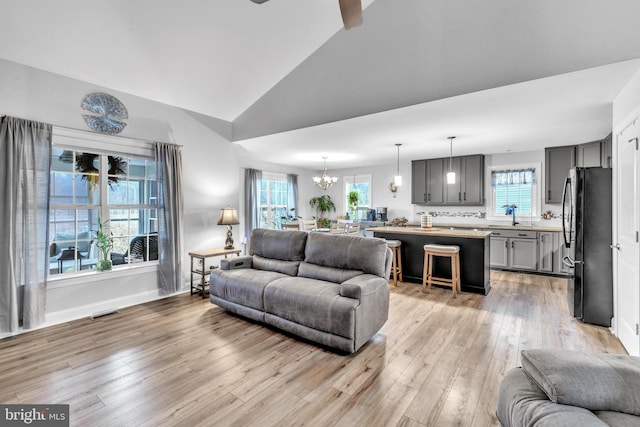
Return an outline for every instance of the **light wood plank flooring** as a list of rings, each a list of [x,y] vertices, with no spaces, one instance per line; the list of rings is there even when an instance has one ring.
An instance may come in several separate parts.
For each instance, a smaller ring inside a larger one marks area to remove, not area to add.
[[[519,365],[519,351],[529,348],[562,348],[593,352],[626,353],[606,328],[582,324],[569,316],[565,301],[566,280],[502,272],[492,272],[492,291],[488,297],[465,293],[453,300],[449,289],[435,288],[423,295],[418,284],[402,283],[391,291],[390,318],[381,331],[357,354],[345,356],[237,317],[195,296],[184,295],[124,309],[118,313],[95,320],[85,319],[43,329],[0,341],[0,403],[70,403],[72,426],[336,426],[496,426],[495,403],[501,378],[507,370]]]

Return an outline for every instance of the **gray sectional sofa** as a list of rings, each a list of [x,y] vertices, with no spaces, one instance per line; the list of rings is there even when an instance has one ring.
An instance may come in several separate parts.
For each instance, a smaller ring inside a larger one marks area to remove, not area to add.
[[[388,282],[392,255],[384,240],[314,232],[255,229],[251,233],[249,255],[222,261],[220,268],[212,271],[210,278],[210,301],[231,312],[262,322],[312,341],[350,353],[357,351],[381,328],[388,318],[389,296]]]
[[[559,350],[524,350],[522,354],[522,367],[511,370],[505,375],[500,387],[497,405],[497,417],[503,427],[562,427],[566,426],[593,427],[615,426],[620,427],[640,427],[640,358],[623,355],[601,354],[585,354],[580,352]]]

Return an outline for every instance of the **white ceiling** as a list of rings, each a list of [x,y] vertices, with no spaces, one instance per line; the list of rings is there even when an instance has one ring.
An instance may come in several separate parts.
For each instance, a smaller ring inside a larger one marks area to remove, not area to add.
[[[633,0],[535,0],[482,0],[364,0],[364,25],[349,31],[343,30],[337,0],[272,0],[259,6],[248,0],[112,0],[108,2],[93,0],[3,0],[0,16],[0,57],[5,59],[190,110],[233,123],[234,140],[251,156],[266,161],[319,169],[322,155],[328,155],[331,168],[385,163],[395,156],[395,143],[402,143],[401,156],[413,158],[447,155],[449,134],[457,135],[455,154],[504,152],[589,141],[604,137],[611,129],[611,101],[640,65],[639,1]]]

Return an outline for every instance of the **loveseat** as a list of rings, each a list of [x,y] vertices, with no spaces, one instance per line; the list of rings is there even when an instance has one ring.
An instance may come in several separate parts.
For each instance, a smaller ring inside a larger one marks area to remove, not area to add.
[[[210,276],[210,301],[229,311],[270,325],[309,340],[350,353],[357,351],[381,328],[388,318],[389,298],[388,284],[392,255],[384,240],[325,233],[255,229],[250,236],[249,255],[223,260],[219,269],[213,270]]]
[[[586,354],[574,351],[556,350],[524,350],[522,354],[522,367],[511,370],[505,375],[500,387],[496,414],[503,427],[561,427],[565,426],[594,427],[598,426],[635,427],[640,426],[640,358],[623,355],[601,354]]]

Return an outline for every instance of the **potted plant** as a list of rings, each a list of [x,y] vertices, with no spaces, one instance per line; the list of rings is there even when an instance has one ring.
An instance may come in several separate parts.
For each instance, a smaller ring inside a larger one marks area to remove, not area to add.
[[[309,203],[311,207],[316,209],[317,212],[319,212],[318,226],[322,228],[329,228],[331,221],[329,218],[324,218],[324,213],[332,210],[336,211],[335,205],[330,196],[325,194],[325,195],[314,197],[310,199]]]
[[[99,248],[100,256],[97,265],[97,271],[110,271],[112,268],[112,261],[109,257],[109,253],[113,247],[113,238],[110,234],[106,234],[103,227],[107,224],[108,220],[104,222],[100,222],[98,218],[99,228],[96,235],[98,243],[97,244],[98,250]]]
[[[359,194],[357,191],[353,190],[348,193],[347,198],[348,203],[351,214],[351,219],[355,220],[356,218],[356,212],[359,199]]]

